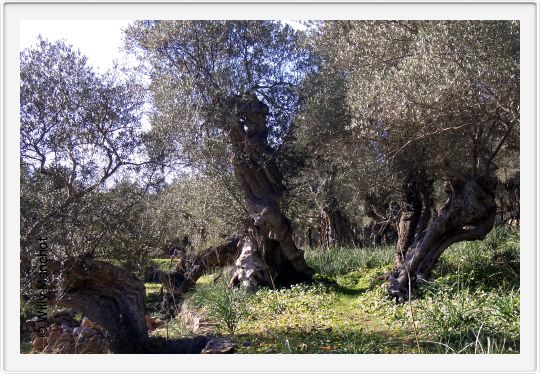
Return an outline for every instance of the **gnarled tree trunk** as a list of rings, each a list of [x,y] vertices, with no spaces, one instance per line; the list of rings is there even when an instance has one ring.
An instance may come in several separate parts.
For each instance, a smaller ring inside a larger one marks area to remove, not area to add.
[[[220,267],[233,264],[240,253],[242,242],[239,237],[233,237],[224,244],[210,247],[203,252],[192,259],[183,259],[173,271],[166,272],[162,271],[157,272],[159,278],[165,288],[172,294],[176,296],[182,296],[190,290],[194,288],[198,279],[206,273]]]
[[[66,269],[60,286],[61,292],[57,299],[58,304],[75,309],[105,329],[111,350],[115,353],[135,353],[140,352],[146,347],[148,332],[144,319],[145,299],[145,290],[144,283],[132,275],[128,274],[111,264],[86,257],[82,257],[74,260],[67,260],[61,268]]]
[[[266,118],[269,108],[253,94],[237,97],[237,121],[229,130],[229,137],[233,150],[232,162],[235,178],[243,192],[247,207],[254,224],[249,234],[244,239],[241,253],[236,264],[236,269],[233,279],[233,283],[243,285],[251,289],[263,286],[280,287],[307,280],[311,278],[313,271],[305,261],[303,251],[296,247],[293,239],[291,222],[281,211],[279,204],[284,190],[280,173],[267,140],[268,130],[266,124]]]
[[[448,247],[456,242],[478,240],[483,239],[493,227],[496,213],[496,206],[494,193],[495,185],[493,178],[486,178],[470,177],[448,183],[446,191],[449,196],[448,200],[438,215],[425,230],[418,234],[414,240],[404,249],[402,258],[398,261],[394,270],[388,274],[388,291],[400,301],[406,300],[410,296],[409,287],[413,287],[414,283],[428,278],[437,260]],[[404,231],[407,235],[399,245],[406,245],[413,236],[410,232]],[[404,222],[403,227],[407,228],[411,225],[410,220]],[[414,215],[410,218],[414,219]]]
[[[403,202],[400,210],[398,224],[398,241],[396,247],[395,263],[397,267],[401,266],[407,252],[411,245],[417,240],[427,227],[431,219],[436,216],[432,194],[434,181],[421,172],[413,171],[408,175],[403,184],[402,189]]]
[[[243,192],[247,207],[252,221],[242,237],[234,238],[225,244],[208,249],[191,261],[171,272],[161,272],[159,275],[162,282],[172,295],[181,296],[194,287],[198,278],[207,272],[219,267],[234,264],[232,283],[253,291],[261,286],[278,287],[286,286],[310,279],[313,271],[306,263],[302,251],[295,246],[290,220],[280,211],[279,202],[284,190],[280,173],[267,142],[266,116],[269,108],[254,95],[236,98],[237,121],[228,131],[233,150],[232,162],[235,178]]]

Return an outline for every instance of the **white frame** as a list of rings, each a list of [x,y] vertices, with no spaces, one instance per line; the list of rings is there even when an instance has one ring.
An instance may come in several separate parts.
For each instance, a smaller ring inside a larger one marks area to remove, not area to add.
[[[461,1],[435,3],[394,1],[380,2],[345,2],[269,1],[256,3],[241,1],[160,2],[124,1],[109,3],[102,1],[86,1],[75,4],[67,1],[4,1],[1,8],[3,29],[2,56],[2,164],[2,184],[3,212],[1,225],[3,272],[1,305],[3,341],[1,354],[2,370],[8,372],[100,372],[104,371],[129,372],[171,372],[175,371],[196,372],[356,372],[360,371],[383,372],[534,372],[538,370],[538,288],[538,243],[537,238],[538,188],[538,132],[535,125],[539,123],[536,107],[538,87],[537,66],[538,2],[481,2],[469,3]],[[522,198],[521,217],[521,354],[514,355],[237,355],[20,355],[19,336],[19,197],[19,125],[19,24],[20,20],[42,19],[272,19],[519,19],[521,23],[521,104],[521,192]]]

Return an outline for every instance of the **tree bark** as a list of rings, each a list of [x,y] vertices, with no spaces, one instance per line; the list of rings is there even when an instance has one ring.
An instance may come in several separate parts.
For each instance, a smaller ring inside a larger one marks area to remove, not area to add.
[[[414,241],[403,251],[403,255],[393,271],[388,274],[388,291],[401,302],[409,298],[409,287],[413,287],[416,282],[427,279],[437,261],[445,250],[451,245],[457,242],[483,239],[493,227],[496,213],[495,191],[495,183],[493,178],[486,178],[470,177],[465,180],[458,180],[448,183],[446,190],[449,197],[439,214],[426,229],[421,232]],[[402,240],[409,240],[409,236]]]
[[[237,237],[233,237],[224,244],[210,247],[203,252],[192,259],[183,259],[173,271],[166,272],[162,271],[157,272],[159,278],[165,288],[172,294],[180,297],[195,287],[197,280],[206,273],[220,267],[233,264],[240,253],[241,245],[241,240]]]
[[[244,239],[241,254],[236,263],[236,271],[233,277],[234,283],[244,285],[251,289],[263,286],[279,287],[310,279],[314,271],[305,262],[303,251],[296,247],[293,239],[291,222],[281,211],[279,204],[284,190],[281,174],[267,140],[268,132],[266,121],[268,107],[253,94],[237,98],[236,106],[237,112],[237,122],[229,128],[229,137],[233,151],[232,162],[235,178],[243,192],[249,214],[253,222],[250,232]]]
[[[233,150],[232,162],[235,178],[243,192],[251,221],[248,228],[242,237],[233,238],[228,243],[208,249],[191,260],[183,261],[184,265],[170,272],[160,272],[158,276],[167,290],[174,296],[180,297],[193,288],[201,275],[218,267],[234,264],[232,283],[252,291],[262,286],[281,287],[308,280],[314,271],[306,264],[303,253],[295,244],[290,220],[280,211],[279,202],[284,190],[280,173],[267,142],[266,116],[269,108],[254,95],[243,97],[237,97],[234,104],[237,109],[237,122],[227,130]]]
[[[144,283],[132,275],[127,274],[120,269],[111,264],[86,257],[82,257],[75,260],[67,260],[62,267],[66,271],[63,275],[60,287],[61,293],[57,299],[57,304],[75,309],[105,329],[111,350],[115,353],[134,353],[141,352],[146,347],[148,332],[144,319],[145,301],[145,290]]]
[[[414,171],[407,175],[402,188],[403,203],[401,205],[400,216],[398,222],[398,241],[396,247],[395,262],[396,266],[400,266],[408,250],[415,241],[418,240],[436,213],[434,210],[434,203],[432,195],[433,191],[433,180],[426,176],[425,173]]]
[[[355,240],[353,230],[351,223],[345,214],[338,208],[330,206],[322,208],[321,226],[322,230],[322,243],[325,247],[340,246],[355,246]]]

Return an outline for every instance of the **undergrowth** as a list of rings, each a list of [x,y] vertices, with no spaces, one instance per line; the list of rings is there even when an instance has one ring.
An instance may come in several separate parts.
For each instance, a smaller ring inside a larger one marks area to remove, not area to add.
[[[215,334],[228,333],[238,344],[238,352],[247,353],[519,353],[520,300],[519,277],[519,231],[506,227],[495,228],[483,241],[457,243],[445,251],[429,281],[419,285],[411,303],[414,314],[414,322],[408,304],[396,304],[386,293],[385,273],[392,268],[394,249],[389,246],[365,249],[345,248],[305,249],[306,260],[317,272],[313,282],[278,290],[262,289],[252,295],[227,287],[226,279],[215,282],[206,280],[199,284],[188,300],[196,307],[206,312],[216,323]],[[413,322],[418,334],[419,348],[415,340]]]

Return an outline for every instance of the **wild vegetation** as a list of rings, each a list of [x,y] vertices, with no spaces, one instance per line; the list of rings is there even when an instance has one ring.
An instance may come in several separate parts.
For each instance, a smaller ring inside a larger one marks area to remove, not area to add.
[[[35,46],[21,52],[21,154],[21,320],[35,314],[36,300],[48,299],[48,309],[70,308],[88,319],[77,321],[63,313],[64,328],[50,321],[47,329],[67,341],[39,341],[34,330],[27,331],[35,351],[68,353],[85,342],[74,332],[83,329],[94,343],[107,340],[107,350],[116,353],[230,352],[253,353],[519,353],[519,21],[308,21],[294,28],[281,21],[223,21],[135,21],[125,31],[125,47],[140,64],[135,68],[117,66],[104,74],[96,73],[82,54],[62,41],[38,40]],[[39,256],[46,256],[47,268],[40,272]],[[38,246],[46,239],[46,250]]]
[[[420,296],[409,303],[397,304],[386,295],[384,274],[391,268],[393,260],[393,247],[383,246],[367,250],[342,247],[306,250],[306,260],[317,272],[313,282],[278,290],[264,288],[251,295],[239,289],[231,288],[222,280],[213,281],[215,275],[210,274],[200,279],[195,289],[187,297],[186,302],[208,318],[209,333],[226,336],[236,342],[241,353],[519,353],[519,236],[516,230],[504,227],[494,230],[484,241],[457,244],[444,254],[434,279],[421,286]],[[181,319],[175,319],[151,334],[173,338],[190,337],[201,332],[194,331]],[[146,290],[150,298],[159,293],[160,284],[149,283]],[[413,321],[416,329],[416,342]]]

